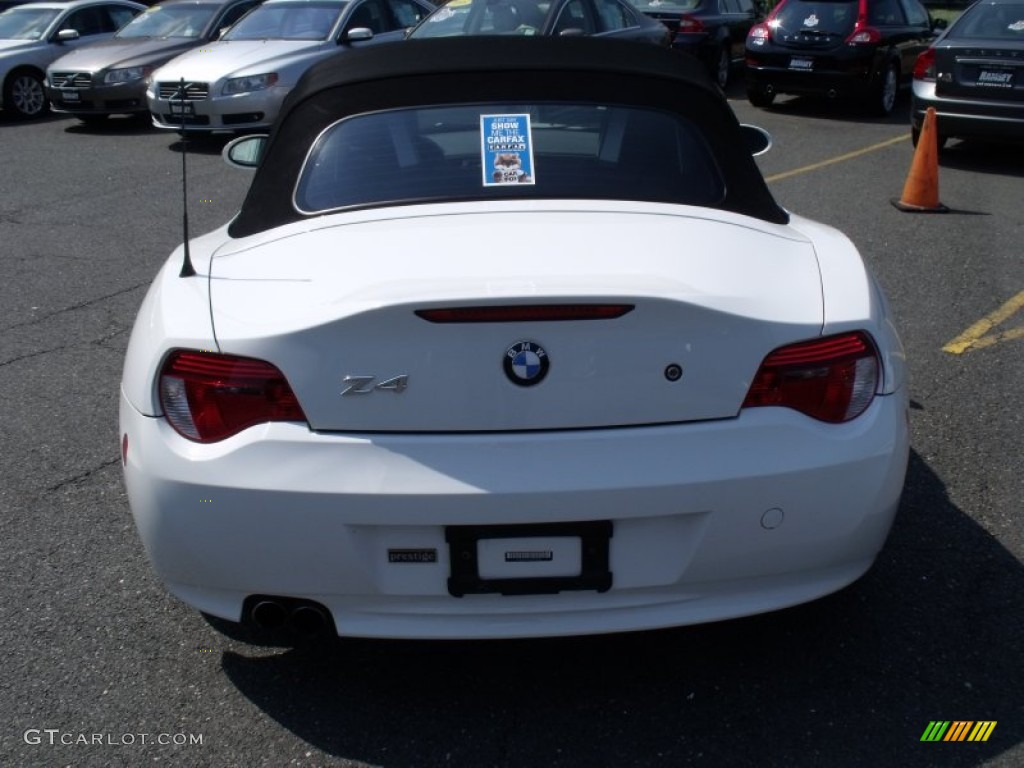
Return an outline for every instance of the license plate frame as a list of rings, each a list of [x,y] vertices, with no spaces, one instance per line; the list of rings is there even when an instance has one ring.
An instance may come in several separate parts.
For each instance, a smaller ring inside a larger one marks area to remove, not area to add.
[[[194,104],[190,101],[174,100],[169,101],[170,113],[173,116],[180,116],[191,117],[195,116]]]
[[[800,71],[813,71],[815,61],[813,57],[801,56],[791,56],[789,62],[788,68],[791,70]]]
[[[59,93],[63,102],[68,103],[79,103],[81,100],[80,94],[74,90],[60,90]]]
[[[447,583],[449,594],[458,597],[474,594],[529,595],[556,594],[563,591],[587,591],[606,592],[611,588],[613,579],[609,564],[610,540],[613,534],[613,526],[610,520],[577,522],[471,526],[446,526],[445,537],[449,547],[450,576]],[[575,576],[553,576],[510,578],[484,578],[480,575],[478,542],[485,539],[538,540],[567,537],[580,539],[580,573]]]

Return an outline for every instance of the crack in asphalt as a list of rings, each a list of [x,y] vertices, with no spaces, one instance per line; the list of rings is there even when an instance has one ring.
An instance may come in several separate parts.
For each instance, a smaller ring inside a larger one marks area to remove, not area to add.
[[[122,348],[106,344],[111,340],[130,332],[131,327],[123,327],[99,337],[85,341],[80,344],[66,344],[17,356],[13,358],[0,361],[0,368],[25,360],[52,353],[87,345],[99,347],[108,351],[121,352]]]
[[[38,324],[48,319],[61,314],[92,306],[108,299],[114,298],[148,286],[152,283],[152,277],[144,281],[120,290],[113,293],[91,299],[66,307],[59,309],[36,318],[0,328],[0,331],[6,331]]]
[[[117,458],[104,462],[98,465],[59,482],[46,488],[45,492],[49,493],[57,491],[67,486],[88,478],[93,475],[105,469],[120,463],[120,458]]]
[[[70,345],[63,345],[58,347],[25,354],[6,360],[0,362],[0,368],[25,360],[63,350],[68,349]]]

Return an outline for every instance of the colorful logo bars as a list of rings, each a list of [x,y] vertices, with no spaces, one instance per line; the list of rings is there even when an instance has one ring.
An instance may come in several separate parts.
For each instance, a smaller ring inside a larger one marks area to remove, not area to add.
[[[958,742],[969,741],[977,742],[988,741],[998,721],[930,721],[921,738],[920,741],[954,741]]]

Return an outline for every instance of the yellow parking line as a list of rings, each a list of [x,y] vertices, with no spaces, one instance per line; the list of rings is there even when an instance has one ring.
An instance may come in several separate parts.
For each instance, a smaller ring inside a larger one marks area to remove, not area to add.
[[[1024,291],[1021,291],[993,312],[987,315],[975,323],[956,338],[945,345],[943,351],[953,354],[960,354],[971,349],[981,349],[1003,341],[1020,338],[1024,338],[1024,327],[1010,329],[991,335],[986,335],[995,327],[1005,321],[1015,313],[1024,308]]]
[[[792,170],[768,176],[765,180],[769,183],[805,173],[852,159],[907,140],[909,136],[909,131],[907,134],[872,145],[864,148]]]

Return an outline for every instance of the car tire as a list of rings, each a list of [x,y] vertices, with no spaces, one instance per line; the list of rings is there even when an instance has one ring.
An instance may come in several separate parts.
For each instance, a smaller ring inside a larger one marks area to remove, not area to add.
[[[890,115],[894,109],[898,95],[900,72],[898,64],[894,61],[889,61],[886,66],[871,97],[870,109],[876,115],[883,117]]]
[[[4,109],[20,119],[29,119],[42,116],[48,112],[49,104],[45,91],[43,79],[41,74],[29,69],[19,69],[10,73],[4,83],[3,90],[3,97]]]
[[[729,85],[731,73],[731,49],[728,41],[724,41],[719,48],[714,63],[712,74],[713,78],[721,89],[725,90]]]
[[[773,102],[775,97],[775,93],[762,86],[747,86],[747,97],[749,102],[756,107],[769,107]]]

